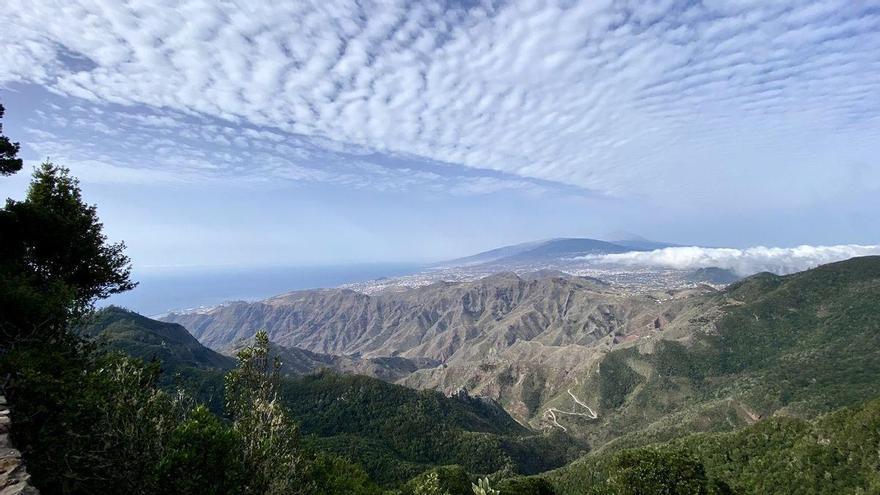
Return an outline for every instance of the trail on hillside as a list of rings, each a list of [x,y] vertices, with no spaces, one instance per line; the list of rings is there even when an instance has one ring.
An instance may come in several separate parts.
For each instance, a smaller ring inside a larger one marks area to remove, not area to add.
[[[558,422],[557,414],[575,416],[585,417],[589,419],[598,419],[598,414],[582,401],[567,388],[567,393],[571,396],[574,402],[573,408],[574,410],[578,406],[585,408],[587,412],[577,412],[576,410],[566,411],[554,408],[548,408],[545,412],[545,419],[549,419],[554,425],[567,432],[567,428],[562,425]]]

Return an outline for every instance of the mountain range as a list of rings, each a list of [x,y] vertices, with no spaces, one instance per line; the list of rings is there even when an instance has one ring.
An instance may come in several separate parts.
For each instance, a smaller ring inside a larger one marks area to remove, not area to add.
[[[169,314],[164,319],[185,326],[204,344],[221,350],[263,328],[280,347],[356,360],[402,359],[394,373],[384,373],[384,378],[415,388],[437,389],[450,394],[462,389],[499,401],[516,419],[537,428],[557,427],[547,416],[548,408],[570,410],[573,392],[579,400],[601,410],[615,402],[602,399],[598,370],[604,361],[630,363],[619,368],[637,382],[651,376],[657,349],[688,349],[696,343],[707,345],[706,335],[717,333],[719,322],[726,322],[755,303],[742,295],[773,291],[797,285],[799,280],[825,280],[824,271],[840,271],[849,266],[864,265],[864,274],[872,274],[878,259],[869,257],[831,265],[783,278],[763,273],[719,291],[705,285],[689,289],[631,293],[590,278],[567,276],[523,277],[506,272],[470,282],[443,282],[399,292],[390,292],[371,296],[344,289],[298,291],[255,303],[232,303],[207,311]],[[797,310],[787,305],[785,311],[770,318],[779,326],[805,311],[820,312],[818,306]],[[755,320],[739,319],[739,329],[762,323],[757,309]],[[756,406],[730,404],[741,418]],[[841,298],[841,293],[829,292],[825,305]],[[843,335],[843,331],[818,340],[815,345]],[[846,331],[867,331],[860,326],[850,326]],[[622,361],[614,357],[619,354],[628,356]],[[768,414],[767,408],[755,414]]]
[[[224,369],[229,359],[201,344],[230,355],[259,329],[266,329],[288,375],[285,401],[321,448],[349,454],[383,482],[396,483],[433,465],[452,463],[466,466],[468,472],[490,472],[500,468],[485,459],[501,459],[521,474],[539,473],[586,454],[582,461],[521,481],[538,492],[550,486],[558,493],[576,493],[584,475],[605,479],[621,453],[652,443],[686,451],[728,486],[754,486],[754,473],[716,455],[776,428],[795,428],[792,439],[830,423],[815,418],[841,407],[857,407],[880,395],[880,319],[880,256],[853,259],[786,276],[761,273],[720,289],[704,286],[673,290],[632,292],[589,278],[550,272],[522,275],[504,272],[475,281],[445,282],[372,296],[345,289],[297,291],[254,303],[234,303],[203,311],[167,315],[164,324],[113,308],[87,331],[146,359],[156,355],[172,369]],[[450,437],[452,443],[387,445],[388,435],[407,437],[403,431],[420,431],[440,418],[452,418],[430,437]],[[810,466],[822,464],[790,444],[779,451],[803,459]],[[472,456],[474,440],[493,451],[489,456]],[[748,454],[770,461],[768,446]],[[851,474],[847,480],[872,479],[869,474]],[[706,432],[702,440],[685,441],[695,432]],[[448,408],[460,409],[461,416],[449,416]],[[185,337],[186,327],[202,342]],[[738,436],[716,436],[727,431]]]

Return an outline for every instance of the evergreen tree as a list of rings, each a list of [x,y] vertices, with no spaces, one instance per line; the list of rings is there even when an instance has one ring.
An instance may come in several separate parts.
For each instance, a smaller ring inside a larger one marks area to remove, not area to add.
[[[25,201],[8,200],[0,213],[0,316],[0,345],[9,346],[23,340],[45,340],[63,336],[69,322],[80,318],[91,310],[95,301],[132,288],[136,285],[130,278],[130,260],[124,255],[125,243],[108,243],[95,207],[84,202],[77,179],[71,176],[68,169],[47,162],[36,168]]]

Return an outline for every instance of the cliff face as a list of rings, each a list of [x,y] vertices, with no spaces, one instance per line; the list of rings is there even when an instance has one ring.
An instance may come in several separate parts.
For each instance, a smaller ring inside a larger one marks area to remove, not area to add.
[[[39,495],[39,491],[31,485],[30,479],[19,451],[12,446],[9,436],[11,425],[10,412],[4,395],[0,395],[0,495]]]

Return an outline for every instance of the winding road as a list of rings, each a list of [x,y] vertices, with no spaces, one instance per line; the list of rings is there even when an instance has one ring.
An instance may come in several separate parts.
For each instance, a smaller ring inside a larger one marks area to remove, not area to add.
[[[589,419],[597,419],[599,415],[572,393],[570,389],[567,389],[567,393],[571,396],[574,402],[574,406],[580,406],[586,409],[587,412],[578,412],[574,410],[570,411],[564,411],[554,408],[548,408],[545,412],[545,418],[549,419],[554,425],[567,432],[567,428],[560,424],[557,419],[557,414],[575,416],[585,417]]]

